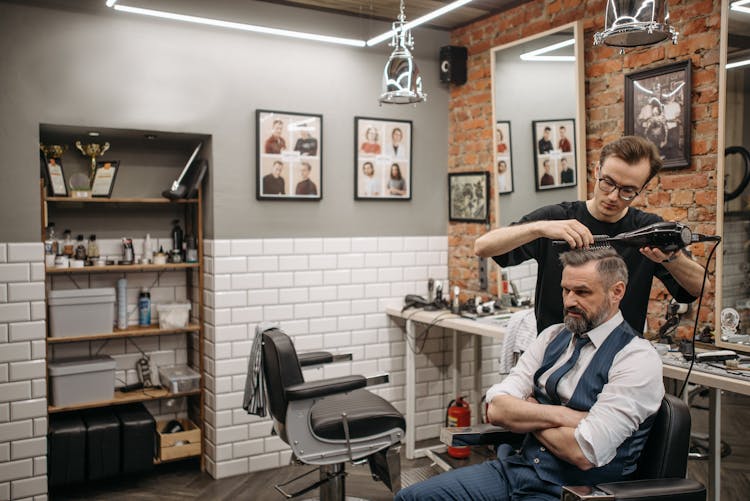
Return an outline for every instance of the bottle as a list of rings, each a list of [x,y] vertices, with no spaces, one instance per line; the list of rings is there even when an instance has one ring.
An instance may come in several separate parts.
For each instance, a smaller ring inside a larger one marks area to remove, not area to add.
[[[96,240],[96,234],[91,234],[88,243],[88,258],[93,262],[97,261],[100,256],[98,244]]]
[[[71,231],[70,229],[65,229],[63,235],[62,250],[62,254],[66,256],[70,259],[74,257],[74,242],[72,238]]]
[[[148,264],[153,262],[153,257],[154,257],[151,239],[149,234],[147,234],[144,240],[143,245],[143,253],[142,255],[144,263]]]
[[[183,232],[180,226],[180,221],[177,219],[173,220],[172,237],[172,249],[182,254]]]
[[[150,294],[144,286],[141,290],[138,301],[139,323],[140,326],[150,326],[151,322],[151,303]]]
[[[58,244],[55,233],[55,223],[50,222],[47,228],[47,234],[46,238],[44,242],[45,256],[45,265],[48,267],[53,267],[55,264],[55,258],[57,254],[58,250]]]
[[[86,246],[84,243],[84,238],[82,234],[78,234],[76,241],[77,241],[75,249],[75,259],[78,260],[85,261],[87,257],[87,251]]]
[[[189,235],[186,239],[186,263],[194,263],[198,262],[198,249],[197,249],[195,237]]]

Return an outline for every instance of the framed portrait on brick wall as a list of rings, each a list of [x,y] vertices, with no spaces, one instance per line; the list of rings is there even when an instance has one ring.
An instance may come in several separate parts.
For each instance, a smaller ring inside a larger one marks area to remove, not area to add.
[[[664,168],[671,169],[687,167],[690,162],[691,130],[691,64],[689,60],[625,75],[625,134],[636,135],[650,139],[660,151]]]
[[[534,173],[536,191],[573,187],[577,185],[575,125],[575,119],[532,120],[532,129],[535,165]]]
[[[487,222],[489,218],[488,202],[489,198],[489,172],[462,172],[460,173],[452,173],[448,174],[449,207],[449,221],[475,222]]]
[[[500,195],[512,193],[514,189],[513,184],[513,170],[512,157],[511,130],[509,121],[497,121],[495,128],[495,137],[496,141],[495,152],[495,171],[497,184],[496,189]]]
[[[391,120],[362,117],[355,117],[355,159],[354,163],[355,175],[354,200],[410,200],[412,196],[412,139],[413,127],[411,121],[401,120]]]

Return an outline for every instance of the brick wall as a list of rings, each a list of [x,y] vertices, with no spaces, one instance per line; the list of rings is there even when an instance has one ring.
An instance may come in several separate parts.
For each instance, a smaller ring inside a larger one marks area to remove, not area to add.
[[[450,43],[468,47],[468,83],[451,89],[449,112],[450,127],[449,172],[485,170],[492,172],[491,48],[579,20],[583,20],[585,53],[587,182],[589,195],[593,192],[592,173],[602,146],[624,133],[624,74],[690,59],[692,66],[692,141],[690,166],[681,170],[663,172],[632,205],[658,214],[666,219],[686,222],[698,233],[714,234],[716,225],[716,169],[718,130],[718,77],[720,22],[720,3],[709,0],[673,0],[669,2],[670,20],[680,34],[678,45],[662,43],[650,48],[629,49],[621,56],[618,49],[592,45],[593,34],[604,29],[605,0],[536,0],[454,31]],[[449,281],[469,290],[478,290],[478,265],[473,253],[473,241],[487,229],[482,224],[450,223],[449,228]],[[651,292],[648,323],[651,330],[656,330],[663,321],[667,292],[657,280]],[[700,317],[701,322],[711,322],[713,318],[713,293],[714,277],[711,273]],[[690,246],[694,256],[703,264],[710,248],[706,243]],[[497,267],[491,266],[491,292],[496,293]],[[491,200],[491,213],[494,222],[495,195]],[[690,330],[682,326],[679,331],[685,336]]]

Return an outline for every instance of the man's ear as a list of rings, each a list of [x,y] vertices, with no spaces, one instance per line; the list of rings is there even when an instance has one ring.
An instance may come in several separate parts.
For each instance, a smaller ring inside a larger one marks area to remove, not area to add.
[[[621,301],[623,298],[625,293],[626,287],[625,283],[622,281],[618,281],[610,287],[609,291],[610,293],[610,299],[614,301]]]

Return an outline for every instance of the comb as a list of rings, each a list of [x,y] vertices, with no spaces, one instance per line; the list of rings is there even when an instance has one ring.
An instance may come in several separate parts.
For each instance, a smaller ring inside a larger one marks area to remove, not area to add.
[[[610,243],[613,237],[606,235],[593,235],[594,243],[587,248],[591,249],[612,247]],[[555,247],[559,248],[572,249],[566,240],[553,240],[552,243]]]

